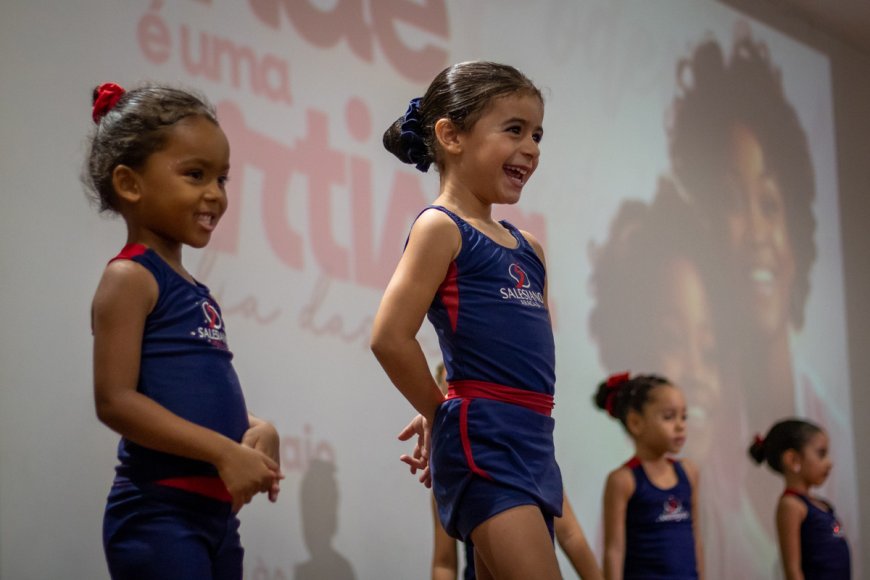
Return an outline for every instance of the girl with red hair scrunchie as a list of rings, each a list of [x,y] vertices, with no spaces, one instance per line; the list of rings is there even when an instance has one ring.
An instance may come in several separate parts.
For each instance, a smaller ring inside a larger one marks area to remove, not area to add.
[[[653,577],[689,579],[702,577],[703,557],[698,513],[698,469],[691,461],[672,457],[681,451],[686,439],[686,403],[681,391],[667,379],[654,375],[632,375],[626,372],[612,375],[599,385],[594,399],[596,406],[620,422],[634,444],[634,456],[608,475],[604,495],[604,516],[605,538],[604,569],[606,578],[640,579]]]
[[[100,209],[120,214],[127,226],[126,245],[106,265],[92,304],[94,389],[97,417],[121,436],[117,465],[103,520],[103,545],[112,578],[242,578],[243,557],[237,512],[258,493],[267,493],[274,502],[282,475],[279,465],[279,436],[272,425],[249,414],[228,346],[219,306],[207,287],[194,279],[182,263],[182,246],[204,248],[227,207],[226,187],[230,147],[210,105],[191,92],[160,86],[145,86],[128,92],[112,82],[96,87],[91,115],[97,125],[90,140],[85,181]]]

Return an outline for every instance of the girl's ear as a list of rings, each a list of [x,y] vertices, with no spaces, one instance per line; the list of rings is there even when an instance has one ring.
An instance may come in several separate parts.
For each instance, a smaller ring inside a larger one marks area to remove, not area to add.
[[[127,203],[136,203],[139,199],[141,195],[139,184],[138,174],[131,168],[125,165],[117,165],[112,173],[112,181],[114,189],[119,199]]]
[[[798,474],[801,469],[801,456],[795,449],[788,449],[783,453],[782,460],[782,464],[786,473]]]
[[[629,433],[634,437],[638,437],[642,431],[643,425],[643,416],[634,409],[629,409],[626,416],[626,427]]]
[[[435,123],[434,130],[434,134],[438,143],[442,150],[449,154],[458,154],[462,152],[462,145],[461,134],[453,122],[446,118],[441,118]]]

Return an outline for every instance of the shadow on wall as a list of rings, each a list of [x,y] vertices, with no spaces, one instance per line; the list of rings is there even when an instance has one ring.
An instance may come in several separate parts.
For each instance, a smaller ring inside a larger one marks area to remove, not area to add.
[[[337,580],[356,579],[351,563],[332,546],[333,537],[337,531],[338,487],[335,475],[336,468],[333,463],[319,459],[313,459],[302,481],[300,495],[303,535],[310,559],[295,566],[294,580],[312,580],[326,578]]]

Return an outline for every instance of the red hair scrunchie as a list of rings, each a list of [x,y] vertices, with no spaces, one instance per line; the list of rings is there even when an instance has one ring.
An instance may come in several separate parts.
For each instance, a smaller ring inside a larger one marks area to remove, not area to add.
[[[630,379],[630,372],[624,372],[610,375],[606,382],[606,387],[608,391],[605,401],[605,409],[611,416],[615,417],[613,410],[614,400],[621,386]]]
[[[102,83],[96,90],[97,96],[93,105],[92,117],[94,122],[98,124],[103,117],[116,105],[118,101],[126,92],[124,88],[114,83]]]
[[[765,440],[760,434],[756,434],[754,437],[754,442],[755,446],[760,447],[764,445]]]

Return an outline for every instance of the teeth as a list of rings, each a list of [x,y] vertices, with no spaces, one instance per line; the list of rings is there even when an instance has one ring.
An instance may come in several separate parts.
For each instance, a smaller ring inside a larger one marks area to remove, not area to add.
[[[513,166],[505,166],[505,171],[520,180],[520,181],[524,181],[527,174],[528,170],[524,168]]]

